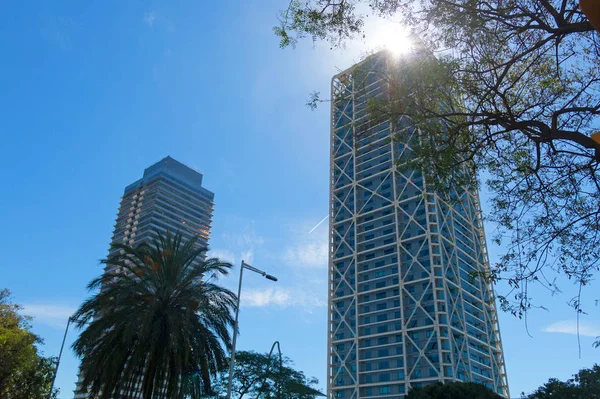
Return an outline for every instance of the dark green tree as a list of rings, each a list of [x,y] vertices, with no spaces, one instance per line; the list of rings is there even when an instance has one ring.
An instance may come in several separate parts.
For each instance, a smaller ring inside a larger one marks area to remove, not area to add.
[[[314,387],[319,381],[315,378],[307,378],[302,371],[294,370],[292,361],[288,357],[283,357],[282,362],[283,366],[280,370],[279,356],[273,355],[270,359],[268,355],[251,351],[236,351],[234,374],[232,389],[232,398],[241,399],[274,399],[278,398],[293,399],[313,399],[318,396],[324,396]],[[220,374],[214,389],[220,398],[226,398],[228,379],[228,370]]]
[[[365,18],[376,16],[395,20],[412,30],[416,50],[412,56],[402,58],[398,73],[387,77],[390,89],[385,100],[371,103],[372,116],[397,120],[406,119],[421,132],[415,149],[417,155],[409,166],[421,169],[443,194],[448,182],[464,176],[484,177],[492,194],[492,210],[488,217],[500,226],[494,240],[506,250],[487,277],[493,282],[505,278],[512,290],[499,298],[504,309],[520,317],[532,307],[528,288],[538,284],[558,294],[561,281],[575,282],[577,291],[589,284],[600,264],[597,254],[600,244],[600,134],[591,136],[600,130],[600,37],[574,0],[294,0],[280,15],[280,24],[274,28],[282,47],[293,45],[303,37],[329,41],[334,46],[342,46],[349,39],[367,34],[363,30]],[[583,311],[579,293],[570,302],[577,312]],[[454,172],[464,164],[474,173],[458,176]],[[477,184],[478,180],[462,181],[466,185]],[[320,102],[317,92],[311,104]]]
[[[211,377],[226,365],[227,355],[225,349],[230,347],[230,329],[233,324],[232,314],[236,305],[236,295],[214,282],[219,276],[228,274],[231,265],[215,259],[201,260],[205,249],[195,248],[195,238],[184,242],[179,234],[157,234],[157,238],[150,244],[143,244],[134,248],[124,245],[114,245],[115,254],[102,261],[106,265],[116,266],[116,271],[106,272],[89,283],[89,290],[100,290],[83,303],[74,315],[80,328],[85,327],[72,347],[81,360],[81,370],[84,377],[82,387],[93,396],[97,395],[101,398],[112,398],[117,392],[124,392],[119,398],[130,398],[139,389],[145,399],[159,396],[166,399],[197,395],[211,392]]]
[[[590,369],[582,369],[570,379],[564,382],[554,378],[549,379],[548,382],[526,397],[529,399],[596,399],[600,398],[600,366],[596,364]]]
[[[467,398],[472,399],[502,399],[502,397],[483,385],[471,382],[451,382],[446,384],[438,383],[428,385],[410,390],[404,399],[463,399]]]
[[[10,292],[5,289],[0,291],[0,398],[7,399],[46,399],[50,391],[51,381],[56,369],[54,359],[45,358],[40,354],[37,346],[43,343],[42,339],[31,332],[30,317],[21,314],[22,307],[10,301]],[[53,389],[52,398],[56,398],[59,390]]]

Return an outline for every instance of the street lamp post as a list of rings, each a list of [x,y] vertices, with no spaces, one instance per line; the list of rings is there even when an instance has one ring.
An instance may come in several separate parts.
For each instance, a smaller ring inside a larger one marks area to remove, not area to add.
[[[241,263],[237,299],[237,303],[235,319],[234,324],[231,353],[228,383],[228,387],[226,399],[231,399],[231,395],[233,379],[233,374],[235,359],[236,343],[238,326],[238,322],[240,303],[241,289],[242,285],[243,273],[244,269],[247,269],[261,275],[267,279],[273,281],[277,281],[277,278],[273,276],[246,263],[242,259]]]
[[[268,378],[271,367],[271,360],[275,347],[277,347],[279,358],[279,372],[276,381],[276,399],[281,399],[282,392],[283,359],[279,341],[275,341],[272,346],[267,359],[267,367],[265,373],[265,380]],[[326,395],[317,390],[295,381],[290,377],[285,384],[287,389],[291,392],[302,395],[321,396],[325,397]],[[264,390],[257,395],[257,399],[260,399],[260,394],[266,392]],[[262,381],[264,386],[266,381]]]
[[[52,380],[49,393],[48,394],[48,399],[51,399],[54,386],[58,371],[66,339],[68,332],[69,327],[71,322],[76,320],[72,318],[74,317],[69,317],[63,338],[56,365],[54,374]]]
[[[269,373],[271,364],[271,358],[275,347],[277,347],[279,358],[279,371],[277,379],[277,386],[276,390],[277,394],[277,399],[281,399],[281,377],[283,369],[283,360],[279,341],[275,341],[272,346],[267,359],[267,368],[265,372],[265,377],[267,377]],[[259,395],[260,397],[260,392]]]

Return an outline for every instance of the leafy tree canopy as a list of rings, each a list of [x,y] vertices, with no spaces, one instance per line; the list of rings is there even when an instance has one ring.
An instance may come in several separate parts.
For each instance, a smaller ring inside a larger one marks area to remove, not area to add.
[[[600,366],[596,364],[590,369],[582,369],[570,379],[565,382],[552,378],[546,383],[531,394],[526,397],[529,399],[596,399],[600,398]]]
[[[419,130],[421,138],[414,148],[418,155],[407,166],[420,168],[441,194],[447,194],[453,183],[476,185],[480,176],[492,193],[490,219],[499,226],[494,239],[505,251],[486,277],[491,281],[508,280],[511,291],[499,297],[502,308],[521,318],[531,307],[530,286],[540,285],[555,293],[560,292],[559,285],[566,280],[574,282],[579,293],[569,302],[577,312],[582,312],[581,288],[589,284],[599,267],[600,229],[600,132],[600,99],[600,37],[574,0],[292,0],[288,8],[280,13],[280,24],[274,28],[282,47],[292,46],[303,37],[328,41],[339,48],[349,39],[363,35],[364,21],[372,15],[392,19],[411,29],[415,51],[398,62],[397,73],[388,74],[389,90],[384,101],[369,101],[374,122],[383,117],[396,121],[406,117]],[[456,174],[465,167],[472,173]],[[317,92],[311,104],[321,101]]]
[[[0,291],[0,398],[7,399],[38,399],[47,398],[50,391],[50,386],[56,367],[55,359],[45,358],[41,356],[36,345],[42,344],[41,338],[31,332],[30,318],[21,314],[22,307],[10,301],[10,292],[5,289]],[[57,398],[58,390],[54,389],[51,398]]]
[[[270,359],[268,355],[251,351],[236,351],[233,383],[232,388],[232,398],[241,399],[274,399],[278,398],[295,399],[312,399],[318,396],[324,396],[314,387],[318,382],[317,378],[307,378],[303,372],[293,369],[293,362],[288,358],[283,356],[282,365],[280,369],[279,356],[273,355]],[[215,390],[220,398],[226,397],[229,372],[222,372],[219,377]]]
[[[471,382],[451,382],[446,384],[438,383],[413,389],[406,395],[405,399],[462,399],[466,398],[473,399],[502,399],[502,397],[483,385]]]

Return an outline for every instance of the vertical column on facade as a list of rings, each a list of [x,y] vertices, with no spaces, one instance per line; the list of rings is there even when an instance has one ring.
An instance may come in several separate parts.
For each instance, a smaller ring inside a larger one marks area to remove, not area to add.
[[[492,354],[495,350],[495,341],[490,334],[490,326],[488,319],[490,292],[485,284],[482,284],[482,278],[480,274],[486,270],[483,248],[481,246],[482,232],[477,219],[476,194],[472,188],[467,188],[464,194],[463,208],[468,214],[470,223],[469,230],[472,249],[472,253],[467,255],[472,256],[474,269],[469,271],[470,275],[468,289],[472,284],[478,291],[474,299],[468,300],[465,304],[465,321],[467,325],[467,338],[469,342],[470,367],[472,380],[486,385],[491,389],[496,390],[497,371],[495,371],[493,365]],[[460,215],[456,215],[457,220]]]
[[[490,358],[494,382],[494,390],[498,393],[510,398],[503,350],[496,307],[495,293],[492,285],[489,281],[482,278],[480,282],[483,290],[487,290],[489,297],[484,305],[487,311],[483,313],[486,318],[486,327],[488,334],[488,338],[490,353]],[[476,214],[475,221],[477,233],[478,231],[479,244],[482,257],[481,261],[484,274],[489,273],[490,269],[489,258],[485,236],[485,232],[479,194],[476,191],[473,195],[474,206]]]
[[[407,315],[405,311],[404,297],[403,293],[405,289],[401,271],[402,269],[402,254],[404,250],[403,246],[401,245],[402,231],[401,217],[400,213],[399,202],[400,190],[398,186],[398,182],[400,178],[396,163],[399,157],[396,150],[397,146],[393,136],[398,132],[398,122],[394,123],[393,120],[390,124],[390,137],[392,138],[391,149],[392,168],[393,194],[394,199],[393,203],[396,234],[397,274],[399,282],[398,286],[400,294],[399,296],[400,320],[402,327],[401,331],[396,331],[397,336],[401,336],[402,359],[404,359],[407,349],[406,347],[407,337],[404,320],[406,320]],[[399,381],[404,384],[404,391],[408,392],[411,388],[406,362],[404,360],[401,368],[404,378]]]
[[[459,356],[465,368],[466,378],[462,379],[465,381],[474,381],[472,361],[472,349],[470,344],[471,340],[470,335],[468,331],[465,301],[465,293],[466,289],[465,285],[466,283],[463,277],[462,262],[459,257],[458,268],[458,281],[460,297],[461,313],[462,341],[463,339],[462,346],[459,351]],[[452,209],[451,218],[454,244],[457,249],[457,255],[463,250],[458,246],[455,222],[455,211]],[[462,193],[457,193],[458,196],[466,197],[468,196],[466,192]],[[465,357],[465,353],[468,366],[464,364]]]
[[[446,374],[446,367],[452,367],[444,361],[450,356],[445,356],[442,349],[444,342],[443,336],[447,337],[448,333],[448,326],[442,326],[441,321],[446,309],[443,293],[442,266],[448,261],[442,257],[441,242],[441,238],[439,233],[438,216],[436,209],[436,205],[435,196],[429,193],[427,181],[423,176],[423,188],[427,226],[427,232],[430,241],[431,283],[433,291],[435,328],[437,345],[438,363],[435,365],[438,370],[438,380],[443,381]]]
[[[341,110],[337,101],[332,101],[332,114],[334,118],[332,122],[331,149],[331,165],[332,163],[330,210],[331,214],[330,227],[330,243],[331,247],[329,277],[329,320],[330,326],[328,342],[329,350],[328,391],[336,397],[355,398],[351,395],[345,395],[348,386],[356,387],[356,351],[354,343],[356,331],[355,314],[355,299],[354,225],[353,221],[354,209],[354,190],[353,186],[354,160],[352,150],[353,144],[351,124],[352,118],[342,100]],[[332,83],[332,96],[347,95],[347,86],[335,77]]]
[[[439,245],[436,229],[437,220],[428,214],[430,201],[428,197],[426,182],[419,171],[402,169],[399,173],[400,178],[397,183],[400,193],[398,211],[407,222],[400,239],[402,254],[401,263],[403,287],[403,309],[405,313],[404,324],[406,347],[405,359],[408,383],[411,387],[439,380],[443,372],[441,366],[440,330],[437,316],[436,295],[435,264],[440,262]],[[408,120],[403,122],[401,140],[398,144],[400,163],[415,155],[410,144],[418,139],[416,130],[410,127]],[[399,226],[403,220],[398,220]]]
[[[351,94],[352,112],[351,128],[352,136],[352,151],[353,167],[352,184],[354,195],[353,199],[354,211],[352,217],[354,235],[356,239],[353,249],[354,277],[355,284],[354,285],[355,292],[354,299],[355,323],[354,345],[356,352],[355,380],[352,389],[352,398],[360,399],[359,383],[360,385],[360,360],[359,331],[359,305],[358,274],[359,269],[358,262],[358,230],[357,232],[358,219],[357,215],[359,211],[357,200],[357,152],[358,142],[356,138],[356,106],[357,86],[354,71],[350,73]]]
[[[330,189],[329,196],[329,205],[328,209],[329,219],[328,223],[329,227],[328,238],[328,311],[327,334],[327,394],[329,399],[333,396],[331,389],[332,385],[333,373],[332,369],[334,364],[333,357],[335,356],[332,339],[334,318],[333,311],[333,297],[334,293],[333,289],[334,281],[334,260],[333,251],[335,215],[334,212],[334,193],[333,188],[336,181],[334,160],[336,152],[336,148],[334,136],[336,127],[335,116],[335,101],[331,101],[330,108],[330,164],[329,185]],[[335,94],[335,77],[331,82],[331,88],[330,92],[333,98]]]
[[[491,314],[488,301],[493,297],[491,289],[485,282],[483,278],[479,278],[478,281],[480,290],[484,293],[488,292],[488,297],[483,297],[484,301],[482,304],[484,310],[483,314],[484,320],[485,333],[487,345],[487,353],[489,357],[489,366],[486,361],[484,365],[489,367],[491,371],[490,375],[492,382],[490,388],[497,392],[500,387],[499,382],[498,369],[494,367],[495,348],[493,346],[494,340],[494,332],[491,328],[492,324],[490,319]],[[479,256],[479,261],[481,268],[478,272],[485,273],[488,269],[488,265],[486,261],[487,255],[483,227],[480,223],[480,213],[478,195],[471,194],[471,198],[476,215],[475,221],[472,227],[472,233],[475,238]],[[488,369],[483,369],[486,373]]]
[[[450,288],[446,279],[448,269],[456,262],[453,247],[448,253],[448,249],[444,242],[445,238],[442,232],[448,221],[447,215],[445,215],[443,209],[437,196],[428,192],[428,188],[426,188],[427,207],[432,216],[435,215],[436,224],[435,229],[439,241],[440,255],[440,260],[439,264],[434,264],[434,272],[436,307],[436,319],[440,329],[440,334],[438,338],[440,354],[440,366],[444,380],[453,380],[455,375],[454,371],[456,367],[456,360],[452,353],[450,341],[450,326],[449,321],[453,307],[449,307],[450,295]]]
[[[451,234],[451,210],[437,195],[431,194],[434,197],[435,207],[437,211],[439,223],[438,227],[440,234],[441,248],[443,255],[444,262],[441,266],[442,272],[442,276],[441,281],[442,285],[443,305],[446,311],[440,315],[440,323],[443,324],[445,332],[441,338],[442,354],[442,358],[445,364],[449,364],[449,369],[444,369],[444,376],[451,381],[457,378],[457,370],[460,357],[456,350],[455,337],[455,327],[452,325],[457,311],[457,303],[459,299],[457,281],[458,256],[456,247]]]
[[[471,232],[473,239],[474,252],[473,257],[475,258],[477,267],[475,271],[476,277],[472,278],[472,282],[476,285],[479,290],[480,294],[478,298],[482,310],[469,316],[474,320],[475,326],[483,335],[473,337],[471,333],[469,339],[479,352],[486,355],[486,357],[479,356],[475,350],[472,358],[473,370],[477,375],[474,376],[475,380],[479,380],[491,389],[497,391],[498,372],[494,370],[492,357],[496,347],[495,339],[491,335],[491,325],[488,320],[488,312],[491,310],[489,300],[493,297],[492,292],[488,286],[484,282],[484,277],[480,275],[487,270],[485,246],[483,232],[483,227],[479,223],[478,216],[477,193],[473,188],[467,190],[468,194],[468,208],[471,215]]]

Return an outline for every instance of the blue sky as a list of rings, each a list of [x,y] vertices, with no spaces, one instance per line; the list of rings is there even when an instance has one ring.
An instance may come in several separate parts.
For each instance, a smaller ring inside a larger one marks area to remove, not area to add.
[[[148,1],[114,2],[5,2],[0,29],[0,110],[1,167],[3,179],[0,200],[0,246],[3,256],[0,265],[0,287],[12,289],[15,301],[24,304],[27,312],[35,317],[34,330],[45,339],[44,354],[57,356],[67,317],[86,296],[85,284],[102,271],[98,261],[106,255],[122,188],[141,177],[143,169],[168,154],[204,174],[204,186],[215,193],[216,206],[211,241],[212,253],[238,264],[242,258],[280,278],[277,284],[248,273],[242,298],[240,348],[267,352],[275,339],[280,341],[283,352],[294,360],[298,368],[325,384],[327,319],[326,314],[326,223],[308,233],[328,212],[329,115],[327,105],[313,112],[304,105],[311,91],[328,92],[331,76],[354,63],[372,43],[353,43],[344,51],[331,51],[326,44],[301,43],[297,49],[280,50],[270,27],[277,23],[276,12],[288,3],[284,0],[248,2]],[[565,379],[580,368],[592,366],[600,352],[591,348],[592,336],[600,335],[599,310],[591,304],[582,320],[581,359],[578,354],[573,311],[565,305],[573,290],[565,283],[563,296],[553,297],[544,292],[535,292],[549,311],[535,310],[529,318],[529,338],[523,322],[503,313],[499,315],[512,395],[530,391],[551,377]],[[78,362],[67,348],[57,377],[62,399],[72,398]],[[234,277],[223,279],[223,284],[234,288],[237,269]],[[492,262],[501,249],[490,247]],[[76,338],[76,331],[69,332],[68,345]],[[585,294],[591,303],[594,295],[589,288]]]

